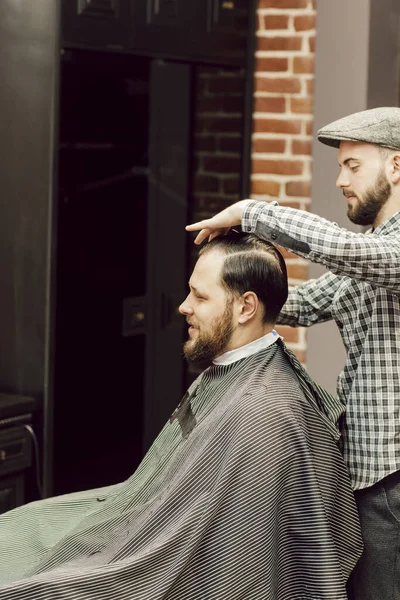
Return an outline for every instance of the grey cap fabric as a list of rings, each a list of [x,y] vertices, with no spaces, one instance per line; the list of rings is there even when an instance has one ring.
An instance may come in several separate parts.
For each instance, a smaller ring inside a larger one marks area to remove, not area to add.
[[[333,122],[320,129],[317,134],[318,140],[327,145],[338,148],[341,141],[348,141],[369,143],[395,150],[400,150],[400,108],[396,107],[381,107],[373,109],[367,110],[349,115]]]

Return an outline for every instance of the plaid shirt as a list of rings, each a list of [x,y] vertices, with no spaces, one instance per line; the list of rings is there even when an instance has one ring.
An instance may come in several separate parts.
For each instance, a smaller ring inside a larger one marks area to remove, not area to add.
[[[294,326],[307,326],[334,319],[339,328],[347,353],[345,367],[338,379],[337,391],[339,400],[347,407],[341,426],[344,456],[355,489],[362,489],[370,486],[400,468],[400,211],[368,234],[350,232],[329,221],[306,212],[279,206],[275,203],[251,202],[245,209],[242,221],[242,230],[255,233],[260,237],[291,250],[297,254],[327,267],[330,271],[319,278],[308,281],[292,290],[279,318],[279,323]]]

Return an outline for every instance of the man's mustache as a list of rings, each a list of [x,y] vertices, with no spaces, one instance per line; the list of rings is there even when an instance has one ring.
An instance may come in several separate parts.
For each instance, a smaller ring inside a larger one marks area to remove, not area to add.
[[[358,196],[352,191],[347,190],[343,190],[342,192],[344,196],[348,198],[352,196],[358,198]]]

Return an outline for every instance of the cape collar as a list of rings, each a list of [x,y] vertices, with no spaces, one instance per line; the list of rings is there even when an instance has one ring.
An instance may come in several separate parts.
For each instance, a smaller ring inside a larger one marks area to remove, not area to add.
[[[213,360],[213,365],[227,365],[252,355],[266,348],[276,342],[276,341],[282,337],[274,330],[264,336],[236,349],[227,352]]]

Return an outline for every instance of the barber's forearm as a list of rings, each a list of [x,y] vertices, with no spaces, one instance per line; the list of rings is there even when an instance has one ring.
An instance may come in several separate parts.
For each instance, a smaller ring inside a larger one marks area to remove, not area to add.
[[[278,319],[277,323],[293,326],[299,326],[308,327],[332,319],[331,309],[333,298],[337,291],[341,282],[341,278],[329,272],[316,279],[312,279],[290,289],[287,301],[283,307]]]
[[[336,274],[370,282],[376,285],[387,288],[394,293],[400,294],[400,236],[376,236],[350,232],[327,220],[307,212],[276,205],[278,203],[248,202],[243,210],[242,227],[244,231],[251,232],[266,240],[286,248],[301,256],[323,265]]]

